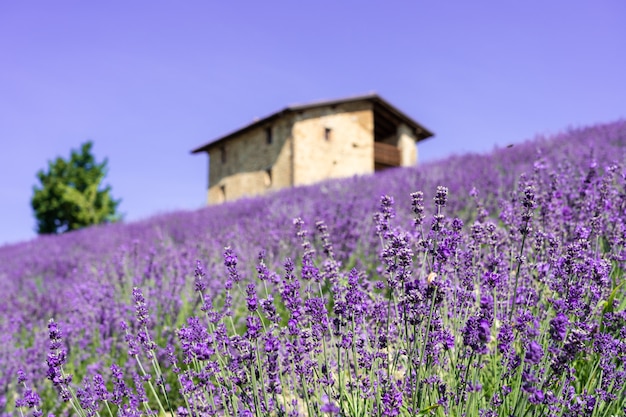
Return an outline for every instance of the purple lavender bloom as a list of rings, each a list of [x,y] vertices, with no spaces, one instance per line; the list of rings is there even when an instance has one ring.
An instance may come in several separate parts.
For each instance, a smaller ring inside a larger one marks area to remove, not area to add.
[[[76,389],[76,396],[81,408],[86,411],[87,416],[95,416],[98,410],[98,405],[94,397],[91,385],[87,382],[85,382],[84,387]]]
[[[411,204],[414,215],[414,225],[417,227],[422,224],[425,217],[423,201],[423,192],[419,191],[411,194],[412,203]]]
[[[166,352],[167,361],[168,361],[172,371],[175,374],[179,374],[181,370],[178,366],[178,360],[175,354],[175,350],[173,346],[172,345],[168,345],[165,350]]]
[[[530,394],[528,399],[531,404],[539,404],[543,403],[545,397],[543,391],[537,388],[534,388]]]
[[[140,326],[147,326],[149,317],[145,299],[142,292],[138,287],[133,287],[132,294],[135,305],[136,317],[137,321]]]
[[[323,404],[320,409],[323,413],[332,415],[339,414],[341,410],[340,409],[334,402],[330,401]]]
[[[526,351],[525,360],[533,364],[538,364],[543,357],[544,352],[540,344],[533,340],[530,343]]]
[[[62,347],[62,334],[56,323],[53,319],[50,319],[48,324],[49,334],[49,350],[46,361],[48,366],[47,376],[59,390],[62,398],[66,402],[70,400],[69,384],[72,382],[72,375],[65,375],[62,368],[66,361],[67,357],[67,352]]]
[[[305,314],[309,317],[311,325],[312,335],[315,339],[319,341],[327,331],[329,321],[325,303],[323,299],[314,297],[315,298],[310,298],[305,301],[304,310]]]
[[[274,323],[280,323],[281,319],[277,312],[276,308],[274,304],[273,298],[271,294],[269,294],[267,299],[261,300],[261,306],[262,310],[267,318],[269,320]]]
[[[390,230],[390,225],[389,220],[395,217],[394,200],[392,196],[383,195],[380,199],[380,207],[379,212],[375,213],[374,219],[376,226],[376,231],[378,236],[382,237],[386,237]]]
[[[257,339],[260,335],[260,330],[262,329],[262,325],[260,319],[256,316],[247,316],[246,319],[247,324],[247,328],[246,337],[251,340]]]
[[[440,207],[445,207],[447,202],[448,192],[448,188],[443,186],[437,186],[436,193],[436,194],[434,198],[435,204]]]
[[[108,391],[104,379],[101,374],[97,373],[92,377],[93,385],[93,392],[94,396],[97,401],[108,401],[111,395]]]
[[[204,361],[209,359],[215,352],[213,345],[213,337],[208,332],[205,326],[203,326],[197,317],[190,317],[187,321],[187,325],[178,330],[177,334],[180,341],[182,350],[185,356],[183,361],[188,364],[194,360]]]
[[[19,369],[17,372],[18,379],[18,383],[20,384],[25,382],[26,380],[26,376],[24,371],[22,370],[24,369]]]
[[[567,327],[569,324],[569,320],[567,316],[562,313],[558,313],[550,322],[550,327],[549,331],[551,338],[555,341],[559,342],[564,341],[567,333]]]
[[[280,346],[280,340],[271,334],[267,334],[266,336],[264,349],[266,354],[267,360],[266,365],[268,378],[266,387],[266,391],[270,394],[280,394],[282,390],[279,377],[279,368],[278,357]]]
[[[434,232],[439,232],[442,230],[443,226],[444,218],[445,218],[444,214],[440,213],[437,213],[433,215],[431,223],[431,230]]]
[[[48,323],[49,337],[50,340],[49,345],[49,349],[54,350],[61,348],[62,335],[61,331],[58,327],[57,323],[51,318]]]
[[[531,210],[535,208],[536,207],[535,198],[535,190],[534,186],[530,185],[529,185],[525,187],[524,192],[524,196],[522,204],[525,208]]]
[[[196,267],[194,273],[194,283],[195,291],[199,293],[203,293],[207,286],[206,278],[206,274],[202,265],[198,259],[196,262]]]
[[[113,392],[111,396],[111,402],[116,405],[121,406],[121,405],[125,398],[129,396],[130,392],[124,380],[123,372],[119,366],[113,363],[110,368],[114,379],[113,384]]]
[[[482,354],[487,353],[487,349],[486,345],[490,339],[490,325],[487,320],[472,316],[468,320],[462,332],[463,334],[463,341],[464,345],[470,347],[474,352]]]
[[[184,406],[179,406],[177,409],[176,413],[176,417],[189,417],[190,415],[190,413],[187,408],[183,407]]]
[[[131,334],[127,324],[124,320],[120,324],[121,329],[125,332],[124,335],[124,339],[127,344],[128,348],[128,354],[130,357],[139,355],[140,351],[139,344],[135,336]]]
[[[248,311],[253,312],[257,310],[258,304],[255,285],[253,283],[249,283],[247,287],[247,296],[246,300]]]
[[[284,264],[286,275],[281,293],[282,298],[286,308],[292,313],[292,319],[297,321],[300,315],[300,308],[302,301],[300,294],[300,282],[293,276],[294,264],[291,258],[287,258]]]
[[[237,256],[234,252],[231,247],[226,247],[223,254],[224,260],[224,265],[226,266],[229,276],[230,280],[236,283],[240,281],[240,276],[237,269],[237,264],[238,260]]]
[[[137,395],[137,399],[139,402],[146,403],[148,402],[148,398],[144,387],[145,378],[134,372],[133,377],[133,381],[135,386],[135,390]]]
[[[403,395],[401,391],[397,389],[394,384],[390,384],[392,385],[387,389],[385,391],[382,397],[383,411],[384,416],[394,417],[400,415],[400,408],[403,403]]]
[[[488,293],[481,295],[480,304],[480,317],[487,321],[489,323],[493,323],[494,302],[493,297]]]
[[[512,353],[513,350],[512,343],[514,340],[513,327],[506,323],[501,326],[500,331],[497,338],[498,344],[498,349],[501,353],[506,354]]]
[[[322,240],[323,249],[326,256],[330,258],[335,258],[335,255],[332,243],[330,241],[330,236],[328,232],[328,228],[324,221],[320,220],[316,222],[316,227],[320,235],[320,239]]]
[[[258,263],[256,267],[258,275],[259,280],[264,281],[266,281],[270,279],[270,271],[268,267],[266,266],[265,261],[266,252],[263,250],[261,251],[260,251],[257,257],[258,261]]]
[[[152,359],[157,346],[151,339],[148,334],[145,330],[139,330],[137,333],[137,338],[141,346],[149,359]]]
[[[407,280],[411,273],[411,269],[413,253],[409,241],[409,236],[404,233],[387,232],[387,238],[390,240],[381,253],[381,258],[385,266],[385,270],[387,277],[388,286],[392,289],[394,289],[401,285]]]
[[[41,399],[37,392],[30,389],[26,389],[23,394],[22,398],[15,401],[15,406],[19,408],[19,407],[23,407],[32,408],[39,407],[41,403]]]

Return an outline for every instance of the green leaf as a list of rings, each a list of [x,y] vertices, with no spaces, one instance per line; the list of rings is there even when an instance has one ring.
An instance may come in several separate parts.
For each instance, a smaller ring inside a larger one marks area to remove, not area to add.
[[[435,413],[436,409],[440,407],[440,404],[435,404],[423,409],[418,412],[417,416],[421,416],[432,415]]]
[[[612,291],[610,295],[607,299],[603,308],[603,315],[608,313],[612,313],[614,310],[614,301],[620,289],[624,283],[625,282],[621,282],[620,284],[615,287]]]

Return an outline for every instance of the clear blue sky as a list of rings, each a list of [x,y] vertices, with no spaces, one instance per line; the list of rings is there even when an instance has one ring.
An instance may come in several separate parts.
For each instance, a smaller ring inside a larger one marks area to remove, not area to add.
[[[555,0],[507,1],[261,1],[121,1],[62,1],[8,2],[0,3],[0,244],[33,238],[35,225],[30,203],[36,172],[57,156],[66,157],[85,140],[93,140],[97,159],[109,158],[109,182],[128,222],[171,210],[200,208],[206,199],[207,156],[189,154],[191,149],[287,105],[374,91],[437,134],[419,147],[420,161],[437,159],[453,153],[490,151],[496,144],[503,145],[571,127],[626,118],[626,1],[601,1]]]

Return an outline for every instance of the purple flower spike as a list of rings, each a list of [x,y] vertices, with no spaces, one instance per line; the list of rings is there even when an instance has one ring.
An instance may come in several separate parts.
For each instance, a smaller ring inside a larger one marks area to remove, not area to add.
[[[144,296],[140,289],[135,286],[132,291],[132,294],[135,305],[136,315],[137,321],[140,326],[147,326],[149,317]]]
[[[435,204],[440,207],[445,207],[447,202],[448,192],[448,188],[443,186],[437,186],[436,193],[436,194],[434,198]]]
[[[262,326],[260,319],[256,316],[248,316],[246,319],[247,324],[247,328],[246,337],[251,340],[255,340],[259,337]]]
[[[569,320],[567,316],[562,313],[558,313],[550,322],[550,328],[549,332],[551,337],[554,341],[560,342],[565,340],[566,335],[567,331],[567,327],[569,324]]]
[[[195,291],[201,293],[205,290],[207,286],[206,279],[206,274],[200,261],[197,259],[196,267],[194,273],[194,278]]]
[[[542,358],[544,353],[542,347],[534,340],[530,342],[530,343],[527,349],[525,358],[529,362],[534,364],[538,364]]]
[[[535,389],[530,395],[529,398],[529,402],[532,404],[539,404],[543,403],[545,397],[543,392],[539,389]]]
[[[60,395],[64,401],[70,401],[70,396],[68,386],[72,379],[72,375],[65,375],[61,367],[65,364],[67,357],[67,353],[62,347],[62,334],[56,323],[52,318],[48,324],[50,342],[49,343],[50,350],[47,357],[47,363],[48,367],[47,376],[60,391]]]
[[[23,383],[26,381],[26,377],[25,372],[21,369],[20,368],[17,372],[18,379],[18,383]]]
[[[374,218],[376,225],[377,236],[386,237],[390,231],[390,227],[389,220],[395,217],[394,202],[394,198],[389,196],[385,195],[380,198],[380,202],[381,200],[379,212],[375,213]]]
[[[247,292],[247,297],[246,299],[248,311],[253,312],[257,310],[258,304],[258,303],[255,286],[253,283],[249,283],[251,284],[248,284],[246,294]]]
[[[234,252],[231,247],[226,247],[223,254],[224,260],[224,265],[226,266],[229,276],[230,280],[236,283],[240,281],[241,278],[238,272],[237,267],[238,260],[237,256]]]
[[[468,320],[463,330],[463,343],[478,353],[482,354],[487,353],[486,345],[490,339],[490,324],[487,320],[472,316]]]
[[[34,408],[40,406],[41,400],[38,394],[34,390],[27,389],[24,393],[22,399],[18,399],[14,402],[16,407],[21,407]]]
[[[334,415],[340,413],[340,409],[335,403],[331,402],[326,402],[328,403],[323,404],[321,408],[321,411],[326,414]]]
[[[394,417],[400,415],[400,409],[403,403],[403,395],[401,391],[397,390],[393,383],[389,390],[386,391],[383,395],[382,402],[384,407],[383,412],[384,416]]]
[[[419,226],[422,224],[425,217],[423,201],[423,192],[419,191],[417,192],[411,193],[412,205],[412,210],[414,214],[414,225]]]

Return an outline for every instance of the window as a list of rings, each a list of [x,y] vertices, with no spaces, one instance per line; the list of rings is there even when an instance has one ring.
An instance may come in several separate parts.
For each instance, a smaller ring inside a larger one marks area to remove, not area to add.
[[[270,187],[272,184],[272,175],[271,168],[269,168],[265,170],[265,176],[264,180],[265,184],[266,187]]]
[[[268,145],[272,144],[273,139],[272,134],[272,126],[265,128],[266,142]]]
[[[331,139],[331,137],[332,129],[327,127],[324,130],[324,138],[326,141],[330,141]]]
[[[226,163],[227,158],[226,155],[226,149],[223,145],[220,150],[221,152],[221,161],[222,163]]]

